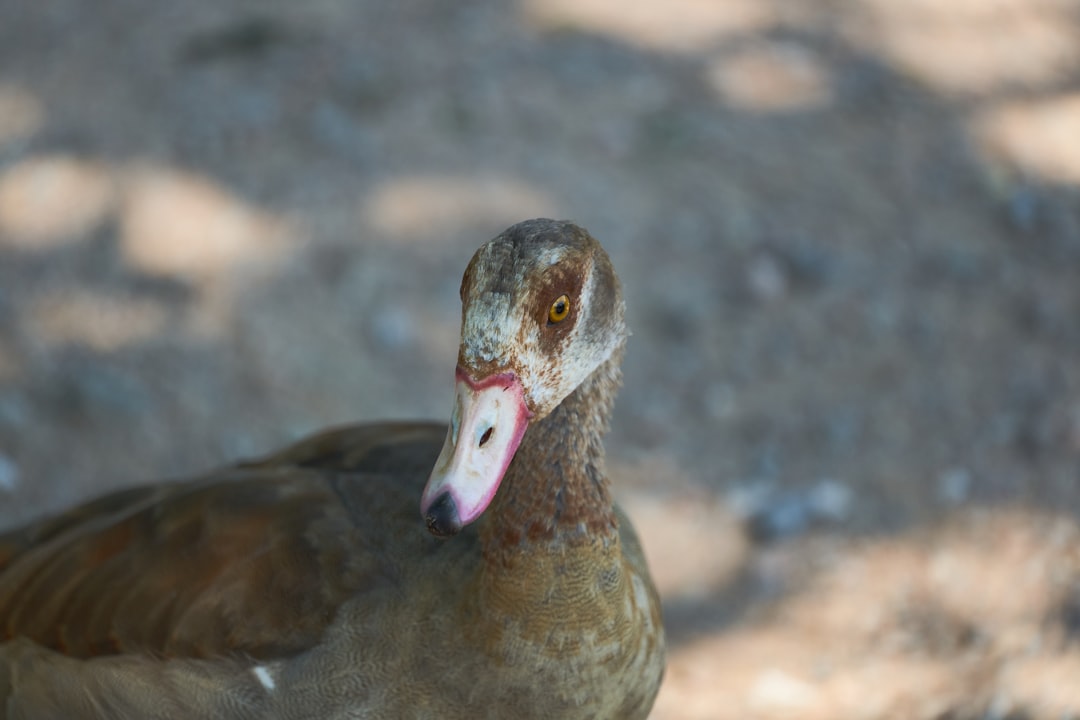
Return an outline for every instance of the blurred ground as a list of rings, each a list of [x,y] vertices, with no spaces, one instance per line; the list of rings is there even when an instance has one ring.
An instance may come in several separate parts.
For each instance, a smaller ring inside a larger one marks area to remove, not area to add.
[[[624,281],[633,332],[609,454],[621,495],[641,526],[667,606],[671,667],[654,715],[659,720],[746,718],[1080,718],[1080,0],[775,0],[359,2],[0,1],[0,526],[10,526],[118,486],[195,472],[271,449],[322,426],[360,419],[446,416],[458,323],[457,282],[472,249],[511,223],[534,215],[575,218],[608,247]]]

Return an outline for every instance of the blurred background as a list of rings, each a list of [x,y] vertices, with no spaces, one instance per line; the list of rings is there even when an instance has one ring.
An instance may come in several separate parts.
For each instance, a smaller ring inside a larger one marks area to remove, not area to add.
[[[450,407],[459,318],[458,281],[474,248],[518,220],[542,215],[577,220],[606,245],[624,282],[632,333],[608,456],[619,494],[640,527],[666,607],[671,663],[654,715],[658,720],[764,718],[1078,719],[1080,711],[1080,0],[555,0],[253,1],[0,0],[0,527],[13,526],[114,488],[193,473],[269,451],[328,424],[387,418],[446,418]]]

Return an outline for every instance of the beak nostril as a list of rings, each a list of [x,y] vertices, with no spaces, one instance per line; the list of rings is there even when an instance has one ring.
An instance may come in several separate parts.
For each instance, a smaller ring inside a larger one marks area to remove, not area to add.
[[[489,427],[482,435],[479,441],[478,447],[483,447],[490,439],[493,433],[493,427]]]

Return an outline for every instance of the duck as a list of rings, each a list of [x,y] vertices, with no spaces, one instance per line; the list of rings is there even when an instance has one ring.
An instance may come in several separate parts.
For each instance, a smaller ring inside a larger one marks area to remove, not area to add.
[[[633,525],[613,498],[603,451],[628,334],[621,285],[608,255],[588,231],[569,221],[534,219],[514,225],[476,250],[463,275],[461,336],[449,422],[388,422],[351,425],[323,431],[272,454],[194,477],[123,490],[0,536],[0,717],[9,720],[67,718],[241,719],[452,718],[647,718],[664,675],[665,651],[660,601]]]

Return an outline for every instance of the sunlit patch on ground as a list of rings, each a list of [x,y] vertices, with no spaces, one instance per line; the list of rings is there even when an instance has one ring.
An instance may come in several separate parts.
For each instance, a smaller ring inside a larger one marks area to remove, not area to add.
[[[764,43],[730,56],[719,56],[708,68],[708,79],[722,99],[733,106],[752,112],[777,113],[813,110],[828,105],[831,100],[832,92],[829,69],[813,54],[806,49],[794,44]]]
[[[748,548],[741,526],[728,508],[722,502],[703,493],[692,495],[647,495],[643,493],[622,493],[620,502],[638,529],[655,582],[662,595],[687,601],[703,598],[730,582],[743,566]],[[686,548],[695,548],[695,552],[689,554]]]
[[[964,95],[979,94],[1033,84],[1051,84],[1064,78],[1080,60],[1080,37],[1074,19],[1075,3],[1051,0],[983,2],[979,0],[963,0],[959,2],[865,0],[851,6],[851,14],[841,19],[851,39],[868,51],[882,52],[902,71],[939,90]]]
[[[100,163],[65,155],[32,156],[0,173],[0,246],[29,250],[44,250],[84,239],[103,222],[112,209],[115,198],[115,184],[109,169]],[[0,117],[4,110],[0,104]]]
[[[1031,716],[1037,718],[1074,718],[1080,716],[1080,683],[1076,682],[1080,675],[1080,653],[1074,646],[1067,652],[1032,652],[1027,656],[1019,655],[1005,662],[999,676],[1001,697],[1010,699],[1006,706],[1028,708]]]
[[[389,179],[371,193],[364,206],[364,212],[377,230],[393,238],[429,242],[438,240],[445,228],[467,226],[503,227],[523,217],[551,216],[561,217],[556,202],[544,192],[522,181],[511,178],[491,176],[483,177],[428,175]]]
[[[991,106],[976,116],[974,123],[974,133],[984,154],[990,159],[1030,178],[1043,178],[1051,182],[1080,184],[1080,92],[1042,99],[1013,101]]]
[[[644,48],[673,51],[690,51],[699,50],[721,39],[765,28],[778,16],[773,4],[751,0],[726,0],[722,2],[707,0],[677,0],[673,2],[620,2],[616,0],[527,0],[523,5],[525,17],[538,27],[549,30],[569,29],[597,33]]]
[[[1080,564],[1080,528],[1070,519],[1020,511],[965,512],[941,527],[909,532],[895,538],[860,543],[823,539],[751,550],[746,562],[751,572],[714,596],[718,604],[727,594],[758,593],[751,611],[672,649],[668,678],[654,714],[658,720],[761,718],[896,718],[983,717],[988,711],[1038,718],[1075,717],[1080,711],[1080,692],[1066,679],[1080,667],[1080,654],[1075,641]],[[755,568],[778,559],[798,569],[786,573],[788,585],[774,600],[754,586]],[[686,546],[707,557],[710,549],[700,543]]]
[[[240,266],[257,266],[271,264],[281,256],[285,229],[283,221],[243,200],[233,192],[207,177],[172,169],[146,167],[131,173],[125,180],[125,194],[120,220],[120,238],[125,257],[135,267],[146,272],[190,279],[200,279]]]

